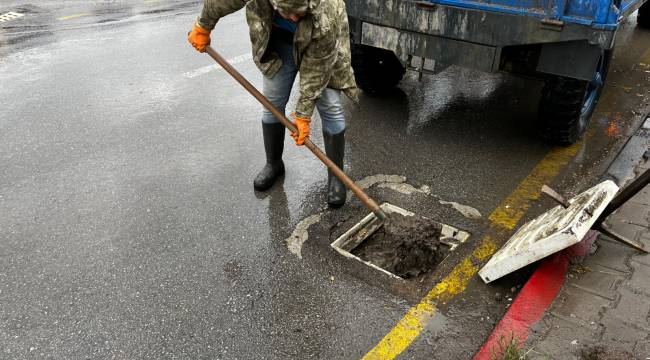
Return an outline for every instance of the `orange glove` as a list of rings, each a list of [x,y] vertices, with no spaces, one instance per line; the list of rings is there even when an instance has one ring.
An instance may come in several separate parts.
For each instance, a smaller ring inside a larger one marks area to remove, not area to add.
[[[311,121],[310,117],[304,117],[294,112],[291,116],[295,122],[295,126],[297,127],[298,133],[291,133],[292,138],[295,140],[296,144],[300,146],[303,145],[306,138],[309,137],[310,131],[310,121]]]
[[[196,22],[195,22],[190,33],[188,35],[188,41],[194,48],[200,52],[205,52],[205,47],[211,43],[210,35],[210,31],[203,28]]]

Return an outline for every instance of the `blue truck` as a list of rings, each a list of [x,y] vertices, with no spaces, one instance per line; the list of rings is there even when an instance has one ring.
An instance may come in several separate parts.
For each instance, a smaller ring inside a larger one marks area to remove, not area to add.
[[[537,127],[541,136],[554,143],[571,144],[578,140],[585,131],[601,92],[612,56],[616,31],[623,19],[638,9],[637,26],[650,27],[650,5],[640,0],[346,0],[350,26],[352,61],[358,85],[364,91],[375,94],[385,92],[398,84],[407,69],[434,74],[441,68],[452,64],[489,72],[506,72],[543,81],[544,85],[539,103]],[[436,64],[433,68],[424,66],[426,59]]]

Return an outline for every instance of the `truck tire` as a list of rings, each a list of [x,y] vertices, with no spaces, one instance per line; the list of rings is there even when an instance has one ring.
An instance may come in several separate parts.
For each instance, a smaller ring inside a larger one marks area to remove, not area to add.
[[[650,0],[643,5],[639,8],[637,16],[637,25],[641,27],[648,28],[650,28]]]
[[[603,50],[593,81],[587,81],[557,76],[553,76],[546,79],[539,105],[538,116],[538,127],[540,135],[549,142],[562,145],[569,145],[575,143],[582,135],[586,129],[600,96],[612,56],[612,50]]]
[[[351,59],[357,85],[363,90],[368,93],[377,95],[386,93],[395,88],[405,73],[405,69],[395,54],[391,51],[358,44],[354,44],[352,47]]]

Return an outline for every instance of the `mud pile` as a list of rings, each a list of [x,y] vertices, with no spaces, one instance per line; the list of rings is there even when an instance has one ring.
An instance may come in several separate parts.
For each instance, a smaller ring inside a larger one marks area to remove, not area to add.
[[[441,233],[441,225],[435,221],[418,216],[403,216],[399,214],[390,214],[390,221],[352,251],[355,255],[405,279],[417,277],[434,269],[447,256],[448,247],[439,241]]]

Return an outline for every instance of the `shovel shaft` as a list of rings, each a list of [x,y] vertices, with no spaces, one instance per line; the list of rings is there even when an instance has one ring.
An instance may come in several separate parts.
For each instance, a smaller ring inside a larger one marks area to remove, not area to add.
[[[643,189],[650,184],[650,169],[648,169],[621,190],[607,206],[596,222],[596,224],[601,225],[606,219],[610,215]]]
[[[308,138],[306,138],[304,144],[320,161],[356,195],[358,199],[382,221],[386,219],[386,215],[376,202],[370,197],[353,181],[330,159]],[[207,46],[206,51],[217,63],[237,81],[267,109],[291,132],[296,132],[297,130],[294,124],[286,118],[285,114],[281,112],[261,93],[245,78],[220,55],[219,53],[209,46]]]

